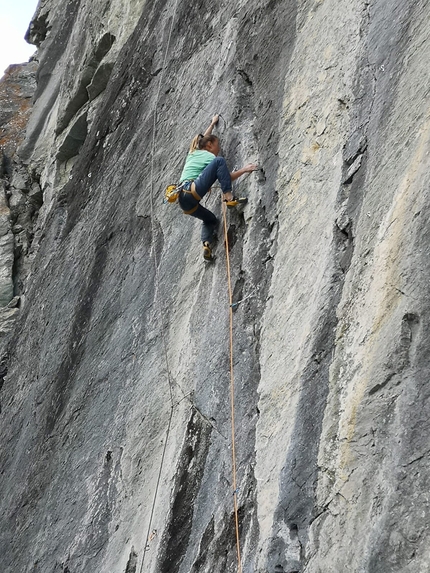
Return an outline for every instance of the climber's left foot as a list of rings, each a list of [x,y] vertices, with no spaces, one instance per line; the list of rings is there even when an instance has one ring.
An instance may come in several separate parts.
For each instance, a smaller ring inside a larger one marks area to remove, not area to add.
[[[212,262],[214,259],[212,252],[211,246],[210,245],[207,241],[203,243],[203,256],[204,260],[208,262]]]

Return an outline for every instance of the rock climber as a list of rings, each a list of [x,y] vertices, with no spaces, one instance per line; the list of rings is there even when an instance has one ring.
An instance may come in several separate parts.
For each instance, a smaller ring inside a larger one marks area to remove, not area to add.
[[[229,172],[225,159],[219,155],[220,145],[218,137],[212,134],[213,129],[219,120],[219,116],[215,115],[205,132],[196,136],[192,141],[180,179],[181,190],[179,196],[179,203],[184,213],[201,220],[202,224],[201,238],[203,245],[203,256],[206,261],[213,261],[212,248],[213,244],[216,239],[216,232],[219,222],[214,214],[200,204],[201,199],[209,192],[212,185],[218,180],[220,184],[226,206],[231,208],[241,203],[246,203],[248,199],[234,197],[232,193],[232,182],[244,174],[259,169],[256,164],[248,164],[236,171]]]

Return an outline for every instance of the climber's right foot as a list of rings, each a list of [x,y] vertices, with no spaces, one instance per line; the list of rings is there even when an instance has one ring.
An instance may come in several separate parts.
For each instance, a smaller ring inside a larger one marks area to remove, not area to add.
[[[244,197],[239,198],[237,197],[233,197],[232,200],[228,201],[225,201],[227,207],[229,208],[233,208],[239,205],[244,205],[248,202],[248,198]]]

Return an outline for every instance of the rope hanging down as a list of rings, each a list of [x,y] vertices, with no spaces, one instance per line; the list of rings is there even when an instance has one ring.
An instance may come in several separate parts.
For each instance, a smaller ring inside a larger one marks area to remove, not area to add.
[[[237,497],[236,461],[235,442],[234,397],[233,345],[233,306],[230,271],[230,267],[225,204],[223,202],[223,213],[229,297],[230,331],[230,370],[232,441],[232,457],[233,491],[236,537],[238,568],[238,573],[242,573]],[[161,328],[163,343],[163,352],[165,358],[171,404],[168,425],[153,499],[140,569],[140,573],[143,571],[146,553],[150,539],[155,506],[158,494],[168,441],[171,429],[174,408],[173,397],[173,382],[169,365],[163,315],[159,295],[159,264],[157,260],[155,245],[153,239],[151,249],[155,272],[155,296],[159,311],[158,315],[161,319]],[[154,160],[156,136],[157,114],[160,92],[165,70],[168,53],[179,0],[176,0],[173,13],[158,86],[153,117],[152,143],[151,147],[150,198],[152,237],[155,238],[155,225],[153,192],[154,194]]]
[[[222,203],[223,222],[224,232],[224,238],[226,254],[227,277],[228,281],[229,309],[229,328],[230,334],[229,338],[230,356],[230,393],[231,411],[232,465],[232,480],[233,490],[234,512],[236,536],[236,541],[238,568],[238,573],[242,573],[240,542],[238,513],[237,492],[236,463],[235,436],[235,417],[234,394],[234,377],[233,354],[233,306],[231,280],[228,237],[227,226],[227,219],[226,214],[227,208],[224,201]]]

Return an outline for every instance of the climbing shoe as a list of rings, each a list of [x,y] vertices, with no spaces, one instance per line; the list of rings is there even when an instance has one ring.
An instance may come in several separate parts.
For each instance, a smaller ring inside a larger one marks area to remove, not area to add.
[[[203,257],[205,261],[212,262],[214,259],[212,252],[211,246],[210,246],[209,242],[204,242],[203,245]]]
[[[239,198],[237,197],[233,197],[232,200],[229,201],[225,201],[226,205],[228,208],[232,208],[237,206],[240,205],[244,205],[248,202],[248,198],[244,197]]]

